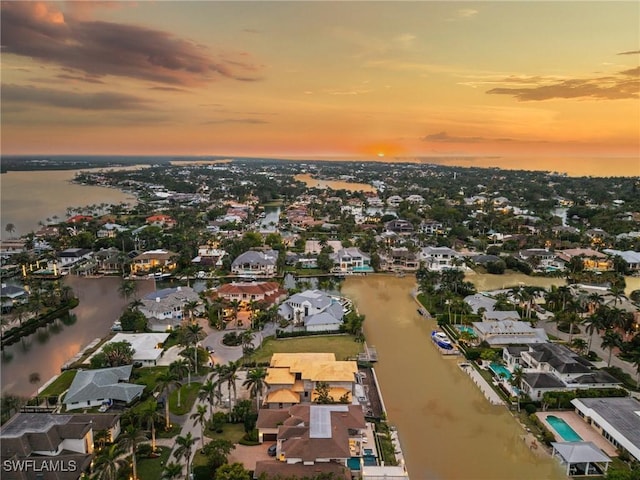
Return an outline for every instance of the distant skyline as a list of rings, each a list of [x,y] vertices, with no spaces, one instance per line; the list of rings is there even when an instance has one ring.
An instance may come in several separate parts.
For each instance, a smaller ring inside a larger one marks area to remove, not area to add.
[[[383,159],[434,156],[469,156],[640,157],[640,3],[635,1],[391,2],[281,2],[209,1],[187,2],[47,2],[3,1],[1,15],[2,67],[1,111],[2,154],[208,155]]]

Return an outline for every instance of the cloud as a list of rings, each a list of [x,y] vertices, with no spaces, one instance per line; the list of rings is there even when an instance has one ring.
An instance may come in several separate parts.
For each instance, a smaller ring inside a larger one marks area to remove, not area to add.
[[[207,125],[212,124],[234,124],[232,123],[241,124],[266,124],[270,123],[262,119],[244,118],[229,118],[225,119],[221,119],[211,120],[203,122],[203,124]]]
[[[446,131],[436,133],[427,135],[421,138],[422,141],[430,142],[449,143],[474,143],[497,142],[512,142],[516,140],[509,138],[496,138],[476,137],[450,136]]]
[[[627,51],[618,53],[617,55],[629,55],[640,54],[640,50],[634,50],[632,51]]]
[[[640,67],[622,71],[610,76],[579,79],[570,79],[529,87],[512,88],[506,87],[493,88],[485,93],[489,94],[510,95],[521,101],[539,101],[557,98],[584,98],[612,100],[623,99],[639,98],[640,86]]]
[[[68,74],[60,74],[56,77],[63,80],[69,80],[95,84],[104,84],[103,81],[93,76],[83,76]]]
[[[412,34],[406,33],[407,34],[402,34],[398,36],[393,39],[394,43],[404,49],[408,49],[412,47],[415,39],[416,39],[416,36]]]
[[[43,3],[33,2],[2,2],[1,19],[1,38],[3,53],[28,57],[97,76],[113,75],[167,84],[188,86],[201,84],[222,78],[246,81],[258,80],[261,67],[248,62],[246,54],[224,52],[214,55],[208,48],[174,36],[167,32],[139,26],[99,21],[85,21],[72,16],[66,18],[62,13]]]
[[[145,100],[131,95],[113,92],[81,93],[70,92],[52,89],[31,87],[10,84],[4,85],[0,93],[3,103],[47,105],[62,108],[82,110],[146,110],[150,109]]]
[[[478,14],[478,10],[472,9],[458,9],[456,13],[459,18],[470,18]]]

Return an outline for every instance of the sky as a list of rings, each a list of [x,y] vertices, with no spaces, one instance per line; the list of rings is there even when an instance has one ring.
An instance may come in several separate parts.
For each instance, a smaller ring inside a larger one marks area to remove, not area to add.
[[[594,1],[433,2],[429,1],[292,1],[225,1],[49,2],[1,1],[1,142],[3,154],[211,155],[340,158],[406,158],[430,156],[537,155],[640,156],[640,2]]]

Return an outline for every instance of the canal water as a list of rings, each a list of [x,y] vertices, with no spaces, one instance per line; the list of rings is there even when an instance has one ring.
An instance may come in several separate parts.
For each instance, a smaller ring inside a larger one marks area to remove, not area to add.
[[[431,343],[430,334],[436,325],[434,321],[426,320],[416,313],[417,306],[410,294],[415,285],[415,279],[411,277],[400,278],[393,276],[373,275],[364,277],[348,277],[342,287],[342,293],[354,300],[360,312],[366,316],[365,329],[368,344],[377,348],[379,359],[376,369],[390,423],[397,426],[409,475],[412,480],[549,480],[566,478],[554,460],[535,457],[520,437],[525,432],[505,407],[491,406],[475,385],[457,366],[456,359],[442,357]]]
[[[117,292],[122,279],[115,277],[91,278],[69,276],[64,279],[65,284],[71,286],[80,301],[79,306],[70,312],[76,316],[75,323],[67,324],[60,321],[41,328],[33,334],[12,345],[6,347],[1,354],[1,375],[2,393],[28,397],[34,394],[38,388],[52,377],[60,373],[62,366],[95,338],[102,338],[108,334],[113,323],[121,314],[127,303]],[[139,297],[153,290],[153,280],[137,280]],[[32,384],[28,381],[31,373],[39,373],[41,383]]]

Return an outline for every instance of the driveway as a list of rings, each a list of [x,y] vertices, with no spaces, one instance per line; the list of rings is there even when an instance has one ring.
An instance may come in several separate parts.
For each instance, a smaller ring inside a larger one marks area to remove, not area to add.
[[[248,446],[237,444],[228,457],[228,463],[231,464],[235,462],[239,462],[244,464],[245,469],[255,471],[256,462],[275,459],[267,455],[267,448],[276,442],[266,442],[262,444],[254,446]]]

